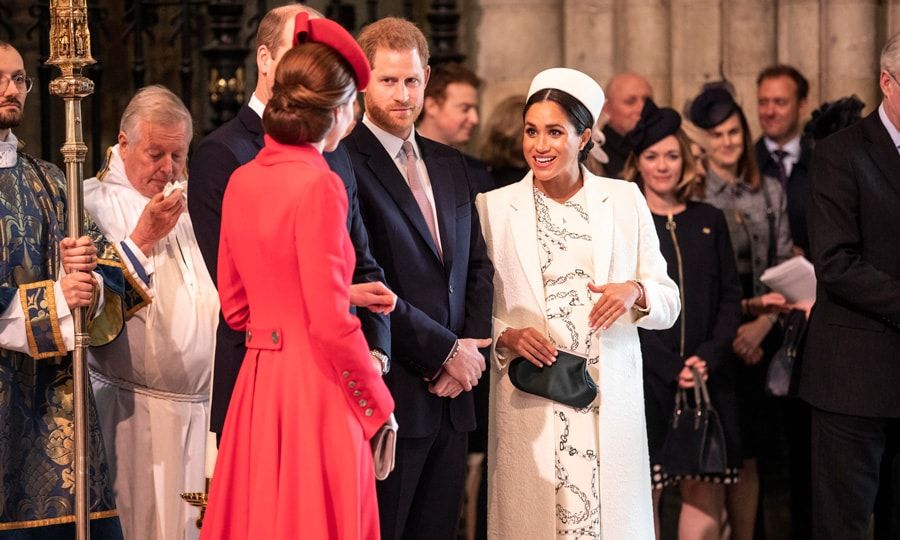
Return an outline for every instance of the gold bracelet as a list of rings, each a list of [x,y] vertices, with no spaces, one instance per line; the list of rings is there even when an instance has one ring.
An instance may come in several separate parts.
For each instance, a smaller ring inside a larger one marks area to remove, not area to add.
[[[645,295],[645,291],[643,285],[639,281],[635,280],[628,280],[629,282],[634,284],[637,288],[639,292],[639,297],[634,301],[635,306],[644,299]]]

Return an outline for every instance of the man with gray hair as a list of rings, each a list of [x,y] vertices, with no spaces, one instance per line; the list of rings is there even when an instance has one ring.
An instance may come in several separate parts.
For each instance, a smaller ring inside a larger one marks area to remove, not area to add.
[[[883,538],[900,538],[900,311],[900,251],[897,247],[900,223],[895,214],[900,202],[900,32],[891,37],[882,52],[879,81],[884,98],[879,108],[857,123],[817,143],[812,159],[808,216],[811,258],[818,278],[816,303],[811,314],[800,382],[800,396],[812,406],[812,537],[818,539],[865,539],[879,488],[879,470],[887,471],[882,487],[893,499],[877,511],[890,516],[890,529]]]
[[[197,538],[199,534],[189,506],[178,498],[178,493],[205,491],[204,465],[210,382],[219,304],[217,293],[203,260],[186,207],[186,163],[193,125],[188,110],[174,94],[160,85],[139,89],[123,113],[117,145],[108,150],[106,164],[96,177],[84,182],[85,207],[107,238],[115,242],[127,265],[141,278],[152,299],[146,309],[132,317],[119,337],[106,347],[90,349],[89,362],[100,423],[105,438],[120,517],[126,538],[167,539]]]

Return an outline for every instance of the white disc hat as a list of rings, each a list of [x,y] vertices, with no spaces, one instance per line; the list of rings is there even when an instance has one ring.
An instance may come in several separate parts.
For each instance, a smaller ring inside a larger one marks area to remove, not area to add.
[[[593,124],[597,122],[605,101],[604,93],[600,85],[589,76],[577,70],[568,68],[550,68],[539,73],[533,78],[528,92],[527,99],[539,91],[549,89],[555,89],[563,91],[573,96],[586,107],[592,116]]]

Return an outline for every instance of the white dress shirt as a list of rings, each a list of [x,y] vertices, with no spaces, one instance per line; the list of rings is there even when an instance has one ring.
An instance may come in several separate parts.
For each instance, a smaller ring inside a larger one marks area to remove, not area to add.
[[[895,146],[900,153],[900,130],[891,122],[886,113],[883,101],[878,110],[879,116],[881,121],[887,130]]]
[[[262,118],[266,105],[258,98],[254,92],[251,97],[248,103],[248,107],[252,109],[260,118]]]
[[[400,173],[409,185],[409,179],[406,171],[405,156],[402,150],[404,142],[409,141],[417,158],[416,166],[427,198],[430,204],[436,231],[438,252],[442,254],[441,235],[432,186],[428,172],[415,139],[415,130],[411,130],[408,139],[402,139],[386,131],[375,124],[366,113],[362,121],[373,133],[394,161]]]

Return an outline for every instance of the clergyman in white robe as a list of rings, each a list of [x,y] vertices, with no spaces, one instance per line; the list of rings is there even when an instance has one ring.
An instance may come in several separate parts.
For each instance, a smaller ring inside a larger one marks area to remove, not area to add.
[[[212,366],[219,307],[218,295],[201,256],[188,212],[184,212],[168,235],[157,243],[148,257],[129,239],[149,199],[137,191],[128,180],[117,145],[109,150],[106,169],[84,183],[85,207],[105,235],[116,244],[123,257],[147,285],[153,301],[129,320],[124,331],[111,345],[90,349],[89,364],[101,427],[106,443],[120,517],[127,540],[150,539],[197,539],[196,511],[180,498],[180,492],[205,492],[205,451]]]

